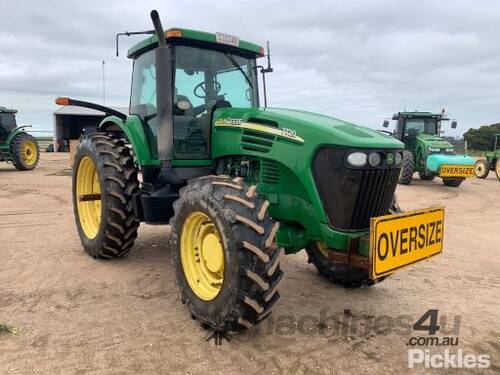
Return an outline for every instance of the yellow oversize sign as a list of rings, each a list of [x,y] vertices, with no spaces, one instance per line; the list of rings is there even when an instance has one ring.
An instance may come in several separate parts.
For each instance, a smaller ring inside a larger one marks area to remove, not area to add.
[[[439,177],[443,177],[473,177],[475,174],[475,166],[465,165],[442,165],[440,169]]]
[[[370,226],[370,252],[372,268],[371,273],[372,280],[389,274],[399,269],[438,254],[442,252],[444,233],[444,207],[435,207],[427,209],[407,212],[398,214],[372,218]]]

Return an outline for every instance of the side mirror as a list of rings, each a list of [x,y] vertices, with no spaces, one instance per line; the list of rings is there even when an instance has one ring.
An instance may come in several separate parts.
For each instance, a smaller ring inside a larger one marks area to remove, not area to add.
[[[385,119],[383,123],[383,127],[387,128],[389,125],[389,120]]]
[[[451,123],[451,127],[452,129],[456,129],[457,127],[457,121],[455,120],[454,119]]]

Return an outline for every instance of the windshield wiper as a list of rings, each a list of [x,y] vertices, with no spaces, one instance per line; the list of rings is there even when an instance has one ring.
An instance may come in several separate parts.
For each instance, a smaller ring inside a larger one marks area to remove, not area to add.
[[[244,71],[234,58],[233,56],[226,52],[224,54],[226,57],[232,64],[235,67],[240,71],[247,81],[250,87],[253,89],[253,85],[250,78],[249,77]]]

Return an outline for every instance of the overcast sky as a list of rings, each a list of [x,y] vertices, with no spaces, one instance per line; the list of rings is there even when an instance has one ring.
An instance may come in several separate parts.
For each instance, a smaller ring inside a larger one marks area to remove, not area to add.
[[[114,37],[117,32],[150,29],[149,11],[154,8],[158,10],[165,28],[174,26],[194,28],[212,32],[225,32],[262,45],[270,40],[275,72],[268,76],[269,105],[302,109],[330,115],[374,128],[380,128],[384,118],[402,109],[439,111],[443,107],[460,123],[455,133],[445,126],[447,135],[461,134],[469,128],[500,121],[500,1],[313,1],[178,1],[70,1],[24,1],[0,0],[0,105],[19,109],[18,124],[35,124],[39,129],[52,129],[53,98],[62,95],[102,102],[102,60],[105,60],[106,90],[106,105],[127,106],[130,87],[131,61],[126,58],[126,50],[142,37],[130,37],[121,41],[121,57],[115,58]]]

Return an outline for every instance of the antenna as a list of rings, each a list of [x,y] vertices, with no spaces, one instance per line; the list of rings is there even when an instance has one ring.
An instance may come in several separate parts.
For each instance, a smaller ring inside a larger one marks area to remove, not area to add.
[[[266,43],[267,51],[267,55],[268,65],[266,69],[264,69],[264,72],[267,73],[273,72],[273,68],[271,66],[271,62],[270,45],[268,40]]]
[[[267,52],[267,62],[268,60],[267,68],[265,68],[261,65],[255,67],[255,69],[260,69],[261,75],[262,73],[263,87],[264,103],[264,107],[267,108],[267,90],[266,85],[265,74],[273,72],[273,68],[271,67],[271,63],[269,41],[266,42]]]
[[[102,60],[102,101],[103,107],[105,104],[105,60]]]

